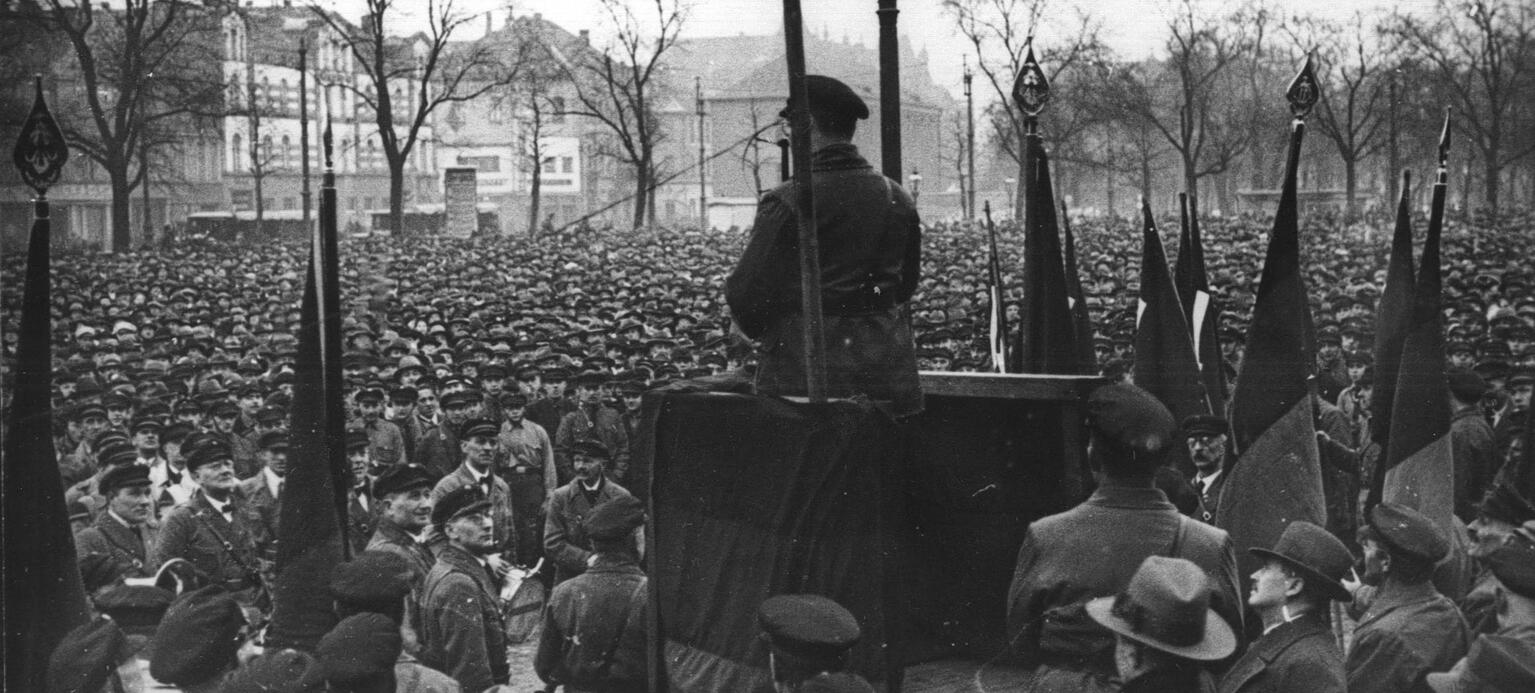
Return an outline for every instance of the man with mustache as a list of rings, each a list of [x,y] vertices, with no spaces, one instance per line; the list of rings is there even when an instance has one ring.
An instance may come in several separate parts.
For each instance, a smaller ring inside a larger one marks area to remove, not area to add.
[[[191,449],[185,467],[199,485],[199,490],[189,501],[175,508],[167,516],[161,529],[159,545],[152,553],[152,562],[158,565],[175,558],[184,558],[214,582],[222,585],[244,604],[255,601],[259,581],[255,548],[247,512],[242,512],[244,501],[236,492],[239,482],[235,475],[233,454],[222,439],[203,435]]]
[[[553,560],[556,568],[556,584],[583,573],[595,557],[590,539],[584,529],[584,521],[598,506],[622,497],[633,497],[628,491],[606,477],[605,468],[612,455],[600,441],[583,439],[572,446],[571,455],[575,478],[569,483],[553,491],[549,499],[544,536],[545,555]],[[639,544],[643,548],[643,537]]]

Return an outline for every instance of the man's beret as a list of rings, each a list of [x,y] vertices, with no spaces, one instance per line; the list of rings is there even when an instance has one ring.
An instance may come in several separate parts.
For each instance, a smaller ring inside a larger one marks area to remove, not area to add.
[[[1133,385],[1118,383],[1098,387],[1089,396],[1086,407],[1092,429],[1099,435],[1120,446],[1138,454],[1150,454],[1164,451],[1172,440],[1177,426],[1166,406],[1144,390]]]
[[[393,668],[402,650],[402,642],[399,625],[385,615],[374,613],[359,613],[344,618],[320,640],[316,652],[324,677],[330,684],[350,690],[352,686],[386,678],[393,673]]]
[[[849,86],[837,79],[822,75],[806,75],[807,97],[812,110],[830,112],[849,119],[867,119],[870,113],[866,104]],[[779,113],[781,117],[788,117],[788,107]]]
[[[414,578],[411,567],[402,556],[384,551],[364,551],[351,561],[340,563],[333,568],[329,587],[332,597],[337,601],[362,611],[374,611],[386,614],[398,613],[402,607],[405,596],[410,592]]]
[[[605,445],[596,439],[583,439],[575,443],[572,447],[572,454],[603,459],[611,459],[611,453]]]
[[[380,499],[384,498],[391,494],[403,492],[418,488],[430,488],[437,482],[433,474],[424,467],[418,464],[396,464],[388,467],[374,480],[371,490],[373,497]]]
[[[1446,374],[1449,388],[1456,398],[1464,402],[1475,402],[1487,393],[1488,387],[1484,379],[1473,371],[1462,369],[1453,369]]]
[[[102,691],[117,668],[128,656],[128,641],[120,626],[108,617],[99,616],[67,632],[49,656],[47,678],[49,691]]]
[[[583,521],[586,534],[592,539],[601,540],[617,540],[625,538],[634,530],[644,524],[645,515],[642,503],[631,495],[623,495],[600,504],[593,509]]]
[[[1197,414],[1185,418],[1182,424],[1182,430],[1185,436],[1202,435],[1229,435],[1229,424],[1223,417],[1203,414]]]
[[[1444,557],[1449,549],[1448,541],[1432,520],[1415,509],[1395,503],[1383,502],[1376,505],[1368,515],[1368,526],[1376,537],[1393,553],[1410,557],[1429,563],[1435,563]]]
[[[152,628],[158,625],[176,596],[171,592],[156,586],[119,584],[106,589],[92,599],[96,608],[109,616],[125,629],[135,629]]]
[[[147,466],[130,463],[115,465],[107,469],[102,475],[98,482],[98,489],[101,495],[110,496],[116,489],[138,486],[147,487],[151,485],[149,470]]]
[[[263,450],[284,450],[288,449],[290,442],[288,433],[281,431],[272,431],[262,435],[259,439],[258,447]]]
[[[241,643],[240,632],[245,622],[240,606],[221,585],[210,585],[184,595],[168,608],[156,632],[154,651],[149,671],[156,681],[182,687],[187,687],[207,682],[234,664],[236,653]]]
[[[1522,537],[1518,537],[1496,548],[1487,559],[1488,565],[1492,573],[1505,588],[1526,598],[1535,599],[1535,544]]]
[[[824,596],[807,594],[773,596],[763,602],[758,611],[758,624],[775,648],[790,654],[813,659],[826,659],[841,656],[861,639],[861,629],[853,614],[836,602]]]
[[[466,486],[454,490],[446,494],[434,505],[432,513],[432,523],[440,527],[460,517],[478,512],[483,512],[489,510],[491,504],[476,486]]]
[[[460,426],[459,435],[460,442],[478,436],[497,437],[501,429],[495,422],[485,418],[470,418]]]

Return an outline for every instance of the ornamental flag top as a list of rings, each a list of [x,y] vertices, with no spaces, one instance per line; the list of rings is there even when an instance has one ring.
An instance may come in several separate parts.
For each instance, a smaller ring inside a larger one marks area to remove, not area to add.
[[[13,152],[14,163],[25,183],[39,194],[44,194],[58,179],[63,165],[68,160],[69,152],[63,134],[47,107],[43,94],[41,76],[36,76],[36,94],[33,106],[22,127]]]
[[[1298,119],[1304,119],[1319,98],[1320,92],[1313,67],[1313,61],[1309,53],[1303,67],[1291,83],[1286,93],[1286,97],[1290,105],[1293,115]]]
[[[1013,89],[1013,97],[1028,117],[1036,117],[1050,99],[1050,87],[1046,76],[1036,59],[1032,49],[1032,37],[1030,37],[1026,50],[1026,56]]]

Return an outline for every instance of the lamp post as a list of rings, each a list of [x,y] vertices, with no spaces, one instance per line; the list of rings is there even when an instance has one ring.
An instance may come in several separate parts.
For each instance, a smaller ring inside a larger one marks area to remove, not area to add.
[[[914,207],[918,205],[920,190],[920,184],[922,180],[922,176],[915,168],[908,178],[913,199]]]

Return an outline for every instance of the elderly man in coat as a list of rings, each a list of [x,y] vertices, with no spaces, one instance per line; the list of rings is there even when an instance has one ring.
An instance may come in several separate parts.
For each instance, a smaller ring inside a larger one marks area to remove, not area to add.
[[[1354,558],[1345,545],[1324,528],[1305,521],[1292,522],[1270,550],[1257,547],[1248,550],[1265,561],[1253,576],[1248,602],[1263,620],[1263,634],[1223,676],[1219,689],[1222,693],[1247,693],[1301,691],[1312,693],[1344,693],[1346,689],[1343,655],[1331,631],[1330,617],[1332,601],[1349,601],[1353,598],[1341,582],[1351,569]]]
[[[1235,552],[1230,536],[1223,530],[1183,516],[1154,484],[1154,475],[1175,440],[1177,425],[1166,407],[1148,393],[1130,384],[1100,386],[1089,396],[1087,407],[1091,429],[1089,458],[1101,481],[1096,493],[1075,508],[1031,523],[1021,546],[1008,595],[1006,623],[1014,651],[1027,664],[1037,668],[1033,691],[1118,691],[1112,633],[1089,618],[1084,608],[1089,600],[1121,593],[1147,557],[1155,555],[1187,559],[1202,568],[1210,579],[1210,607],[1239,635],[1243,632]]]
[[[912,330],[905,309],[920,280],[921,227],[913,198],[899,184],[874,171],[852,143],[857,121],[869,117],[867,106],[851,88],[830,76],[807,76],[811,132],[813,182],[820,253],[828,389],[833,397],[865,394],[896,417],[916,414],[923,408]],[[790,182],[765,193],[760,202],[748,245],[726,283],[726,298],[737,329],[760,344],[756,386],[766,394],[793,395],[805,392],[795,183]]]
[[[584,572],[595,558],[592,545],[584,526],[586,518],[600,506],[619,498],[634,498],[627,490],[606,477],[605,467],[612,455],[599,441],[588,440],[575,443],[572,454],[575,476],[571,482],[557,489],[550,495],[545,523],[544,543],[545,555],[555,564],[557,584]]]
[[[432,513],[433,522],[447,538],[422,589],[419,634],[422,649],[419,656],[422,662],[449,675],[467,691],[481,691],[509,680],[506,640],[492,575],[486,556],[496,549],[490,521],[491,506],[477,487],[470,486],[452,490],[436,503]]]

